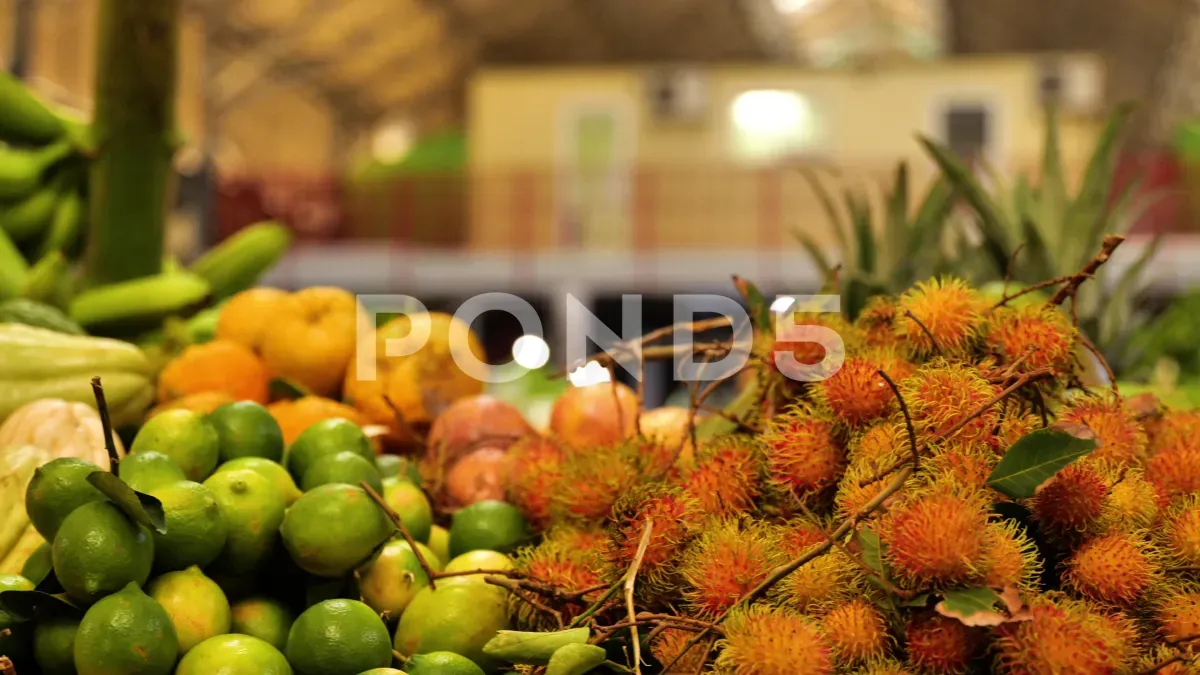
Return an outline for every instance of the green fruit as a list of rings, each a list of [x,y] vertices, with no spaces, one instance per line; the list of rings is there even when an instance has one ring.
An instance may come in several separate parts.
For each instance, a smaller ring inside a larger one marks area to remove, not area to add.
[[[383,488],[379,473],[372,463],[355,453],[346,451],[320,457],[314,462],[304,474],[301,489],[306,492],[322,485],[338,483],[358,486],[363,480],[378,492],[382,492]]]
[[[149,493],[161,501],[165,514],[166,533],[153,532],[155,554],[154,569],[160,573],[185,569],[194,565],[207,566],[217,558],[226,542],[228,529],[216,499],[212,492],[199,483],[183,480],[154,489]]]
[[[484,675],[484,671],[474,661],[455,653],[442,651],[413,656],[405,666],[407,675]]]
[[[498,571],[513,570],[515,566],[511,558],[499,552],[487,550],[475,550],[455,557],[446,565],[444,571],[448,573],[457,573],[466,572],[471,570]],[[443,581],[439,580],[437,584],[478,583],[486,583],[486,573],[468,575],[464,574],[448,577]]]
[[[392,618],[399,617],[419,590],[429,586],[429,578],[409,544],[401,539],[394,539],[385,545],[375,557],[357,571],[358,585],[362,600],[376,612],[385,613]],[[434,553],[418,542],[417,549],[435,572]]]
[[[394,526],[383,511],[361,487],[342,484],[327,484],[306,493],[288,510],[280,531],[285,546],[299,567],[310,574],[330,578],[341,577],[365,562],[375,549],[392,534]]]
[[[216,430],[201,413],[188,410],[169,410],[154,416],[145,423],[135,438],[130,450],[130,454],[151,450],[165,454],[180,466],[189,480],[202,481],[210,475],[218,463],[220,442]]]
[[[253,401],[242,401],[222,405],[208,415],[208,420],[216,430],[219,438],[220,461],[224,462],[241,457],[259,457],[278,462],[283,459],[284,445],[283,435],[278,423],[265,407]]]
[[[160,604],[170,617],[176,633],[180,653],[185,653],[206,639],[229,632],[231,623],[231,612],[229,603],[218,585],[202,573],[198,567],[191,567],[186,570],[167,573],[151,581],[147,588],[149,596]]]
[[[281,464],[267,459],[256,457],[243,457],[228,461],[217,467],[217,472],[232,470],[244,469],[255,471],[274,484],[284,498],[285,504],[289,506],[300,496],[301,492],[286,469]]]
[[[382,620],[365,604],[352,600],[337,599],[325,601],[310,608],[298,617],[289,634],[286,652],[287,658],[299,675],[356,675],[362,671],[390,666],[392,659],[388,631]]]
[[[393,478],[419,485],[423,482],[419,472],[417,462],[409,458],[393,454],[381,454],[376,457],[375,461],[376,467],[384,479]]]
[[[79,675],[167,675],[172,672],[178,655],[178,642],[172,622],[166,611],[132,582],[121,590],[100,600],[87,611],[80,624],[74,643],[74,658]]]
[[[24,667],[31,670],[34,656],[31,649],[31,645],[33,637],[33,625],[25,622],[19,622],[5,611],[0,610],[0,632],[8,631],[0,634],[0,655],[8,656],[18,668]],[[20,575],[5,574],[0,576],[0,592],[14,590],[28,591],[34,589],[34,585],[31,581]]]
[[[448,563],[451,559],[449,551],[449,531],[438,525],[432,525],[430,531],[428,539],[428,546],[439,558],[443,564]]]
[[[154,451],[143,451],[126,456],[118,465],[118,476],[134,490],[148,494],[155,488],[188,479],[183,470],[175,461],[165,454]]]
[[[60,310],[55,307],[25,298],[15,298],[4,302],[0,302],[0,323],[20,323],[72,335],[85,335],[83,329],[73,322]]]
[[[180,660],[174,675],[292,675],[293,671],[283,654],[273,646],[253,636],[237,634],[214,636],[197,645]]]
[[[526,520],[519,510],[514,506],[505,502],[490,500],[475,503],[456,511],[453,516],[450,531],[450,552],[454,557],[473,550],[487,550],[509,553],[528,540],[532,533]]]
[[[405,527],[414,539],[421,542],[428,541],[433,519],[433,509],[424,492],[416,485],[403,481],[390,485],[385,488],[383,495],[385,501],[391,509],[399,515]]]
[[[36,585],[41,583],[53,568],[52,549],[52,543],[44,540],[33,553],[26,559],[20,574]]]
[[[305,473],[318,458],[344,451],[354,452],[369,461],[374,461],[375,455],[373,447],[364,432],[356,424],[341,418],[321,420],[309,426],[298,436],[288,449],[286,461],[288,470],[296,481],[302,482]]]
[[[213,571],[237,575],[252,573],[268,558],[277,539],[286,508],[283,497],[270,481],[254,471],[241,469],[215,473],[203,485],[211,491],[216,500],[227,529],[226,543],[212,565]]]
[[[53,542],[53,566],[57,579],[70,597],[79,603],[90,604],[111,593],[117,592],[131,583],[140,586],[149,578],[154,557],[153,539],[148,529],[135,523],[110,501],[87,503],[71,513],[63,523]]]
[[[46,541],[52,542],[63,521],[76,509],[85,504],[104,500],[105,496],[87,481],[87,476],[102,469],[93,463],[75,458],[65,457],[50,461],[36,470],[26,490],[25,497],[25,508],[31,522]]]
[[[231,607],[231,631],[260,639],[272,645],[281,651],[286,648],[287,637],[295,618],[281,602],[265,597],[252,597],[237,603]]]
[[[395,634],[394,648],[405,656],[447,651],[465,656],[487,672],[499,666],[498,661],[484,654],[483,648],[499,631],[508,629],[507,598],[498,588],[482,584],[462,584],[444,585],[439,583],[435,589],[425,588],[419,592],[402,615]]]
[[[360,675],[405,675],[407,674],[403,671],[388,667],[389,668],[378,668],[369,670],[359,674]]]
[[[81,621],[77,618],[59,616],[51,618],[38,620],[34,629],[33,648],[34,658],[43,675],[76,675],[74,659],[74,643]]]

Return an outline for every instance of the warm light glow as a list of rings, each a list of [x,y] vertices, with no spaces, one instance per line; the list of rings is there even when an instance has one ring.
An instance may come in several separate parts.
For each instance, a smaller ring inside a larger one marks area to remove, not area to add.
[[[774,0],[775,6],[779,12],[786,14],[793,14],[811,10],[823,2],[820,0]]]
[[[605,368],[599,364],[593,361],[588,363],[584,366],[577,368],[568,375],[569,379],[573,386],[582,387],[611,381],[611,373]]]
[[[792,92],[773,90],[757,90],[741,93],[733,102],[732,113],[734,124],[743,131],[759,134],[789,134],[803,128],[810,116],[809,108],[801,96]]]
[[[795,298],[791,296],[780,296],[772,303],[770,308],[773,313],[783,313],[795,303]]]
[[[386,163],[400,160],[408,153],[415,140],[415,134],[411,126],[404,122],[391,122],[380,127],[373,136],[371,146],[372,155],[377,161]]]
[[[518,365],[531,370],[542,367],[549,361],[550,351],[548,344],[541,338],[534,335],[523,335],[515,341],[512,348],[513,357]]]

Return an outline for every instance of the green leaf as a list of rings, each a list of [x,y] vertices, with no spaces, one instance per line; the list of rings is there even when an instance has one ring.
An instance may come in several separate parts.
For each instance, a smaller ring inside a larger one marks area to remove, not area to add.
[[[852,229],[855,240],[855,269],[869,275],[874,273],[876,269],[876,257],[875,234],[871,224],[871,218],[870,207],[865,196],[850,193],[846,192],[844,197],[851,220]]]
[[[735,287],[746,302],[748,306],[751,318],[757,328],[763,331],[770,331],[773,327],[773,319],[769,304],[757,286],[751,282],[735,274],[733,281]]]
[[[1084,426],[1059,424],[1034,431],[1020,439],[1010,448],[988,478],[987,485],[1013,499],[1025,499],[1033,497],[1039,487],[1060,470],[1074,461],[1091,453],[1097,446],[1094,434]]]
[[[923,607],[927,605],[931,594],[924,593],[900,602],[900,605],[906,607]]]
[[[1040,233],[1049,249],[1056,250],[1062,243],[1062,238],[1069,234],[1063,230],[1064,225],[1063,218],[1066,212],[1069,197],[1067,191],[1061,153],[1059,116],[1055,105],[1052,103],[1046,106],[1044,119],[1045,133],[1043,148],[1041,184],[1039,191],[1039,199],[1044,210],[1042,214],[1056,220],[1045,230]]]
[[[269,384],[269,392],[272,400],[294,400],[311,395],[311,392],[301,385],[293,381],[283,378],[276,377],[271,380]]]
[[[968,620],[974,615],[985,612],[995,612],[996,605],[1001,600],[998,594],[988,588],[971,588],[954,590],[946,592],[937,607],[938,612],[946,616]]]
[[[97,471],[87,475],[87,481],[107,497],[133,521],[162,534],[166,533],[164,510],[160,501],[155,497],[135,491],[114,474],[107,471]]]
[[[34,620],[36,615],[46,611],[61,612],[68,612],[82,614],[82,611],[63,599],[45,592],[37,590],[7,590],[0,593],[0,610],[6,612],[19,622],[25,622]]]
[[[533,665],[547,665],[555,653],[563,646],[575,644],[586,644],[590,636],[590,628],[577,628],[553,632],[527,632],[500,630],[483,648],[485,654],[514,664]]]
[[[559,648],[550,658],[546,671],[546,675],[582,675],[603,664],[607,661],[607,654],[606,650],[598,646],[586,644],[569,644]]]
[[[901,161],[897,166],[895,176],[887,201],[884,228],[884,250],[880,253],[888,259],[882,267],[887,271],[883,273],[889,277],[895,274],[897,267],[902,266],[909,234],[908,204],[909,196],[909,186],[907,164]]]
[[[863,550],[861,555],[864,562],[867,566],[881,575],[885,575],[885,567],[882,555],[882,543],[878,534],[872,530],[865,528],[858,532],[857,539],[860,546]]]
[[[1106,212],[1115,173],[1116,155],[1119,148],[1120,136],[1133,112],[1132,106],[1122,105],[1109,119],[1098,137],[1078,192],[1068,211],[1064,226],[1072,236],[1063,239],[1063,246],[1072,255],[1070,259],[1088,257],[1097,249],[1104,234],[1123,234],[1119,232],[1105,232],[1108,219],[1100,216]]]
[[[748,382],[732,403],[723,409],[726,414],[740,420],[745,420],[760,402],[760,387],[757,377]],[[697,441],[733,432],[738,428],[737,424],[726,417],[714,415],[696,425],[695,432]]]
[[[816,240],[806,233],[798,229],[794,229],[793,234],[817,267],[823,279],[828,278],[833,272],[834,267]]]
[[[607,659],[602,665],[612,671],[620,673],[633,673],[634,671],[623,665],[617,663]]]
[[[1014,229],[1005,221],[1003,212],[975,177],[948,148],[927,138],[922,136],[918,140],[938,166],[949,183],[974,211],[978,220],[985,247],[999,269],[1003,269],[1014,245],[1009,234]]]
[[[814,172],[808,169],[800,169],[801,174],[806,180],[817,197],[844,256],[848,256],[852,253],[849,241],[849,235],[840,215],[829,192]],[[853,264],[854,261],[844,261],[848,264]]]

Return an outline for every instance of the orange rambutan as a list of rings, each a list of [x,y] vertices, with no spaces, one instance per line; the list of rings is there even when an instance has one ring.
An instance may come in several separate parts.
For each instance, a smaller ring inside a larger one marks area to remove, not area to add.
[[[1143,472],[1134,468],[1124,468],[1119,478],[1112,486],[1105,504],[1102,528],[1106,530],[1117,529],[1141,529],[1151,527],[1159,513],[1156,490],[1153,485],[1146,480]]]
[[[860,332],[867,347],[893,347],[901,344],[894,327],[897,314],[897,309],[895,299],[885,296],[875,296],[870,299],[855,320],[854,325]]]
[[[872,661],[864,665],[859,669],[852,671],[853,675],[916,675],[915,671],[908,668],[902,663],[891,658]]]
[[[790,353],[799,366],[815,366],[824,362],[827,356],[825,347],[821,343],[805,340],[805,327],[814,326],[831,330],[841,338],[844,355],[858,349],[862,343],[862,337],[856,328],[840,315],[824,313],[796,312],[793,316],[794,325],[788,326],[784,321],[763,358],[770,368],[782,372],[778,360],[781,354]]]
[[[708,644],[704,642],[688,647],[689,642],[696,636],[694,632],[676,628],[668,628],[658,633],[650,643],[649,647],[652,655],[663,667],[673,663],[670,670],[663,671],[663,675],[691,675],[701,669],[701,663],[708,653]],[[687,653],[680,657],[686,648]]]
[[[874,460],[893,461],[900,452],[910,453],[908,434],[903,421],[891,417],[877,421],[854,434],[847,445],[847,454],[851,464]]]
[[[563,462],[561,477],[550,494],[550,512],[553,519],[562,522],[587,523],[599,523],[610,516],[612,507],[623,494],[641,482],[646,477],[639,470],[637,446],[628,443],[595,447],[585,452],[574,453]]]
[[[836,670],[832,649],[822,636],[816,621],[808,617],[784,610],[756,606],[733,613],[724,624],[725,638],[718,643],[721,651],[716,663],[719,672],[739,673],[749,675],[832,675]]]
[[[962,280],[953,278],[935,278],[917,284],[899,298],[894,326],[896,333],[920,355],[960,356],[968,353],[977,341],[983,320],[984,301],[979,294]]]
[[[908,619],[904,631],[904,639],[909,665],[922,672],[953,674],[965,673],[974,659],[980,654],[984,641],[985,633],[981,629],[967,626],[956,620],[928,611],[920,611]]]
[[[1096,435],[1097,447],[1090,457],[1124,464],[1139,464],[1146,458],[1148,446],[1147,435],[1135,412],[1126,405],[1124,400],[1115,395],[1082,395],[1072,399],[1059,414],[1059,422],[1085,425]]]
[[[1164,447],[1148,460],[1145,467],[1145,478],[1155,489],[1161,505],[1169,505],[1191,495],[1200,494],[1200,448],[1190,444],[1178,443]]]
[[[690,495],[682,490],[659,483],[637,487],[620,498],[614,506],[608,529],[610,540],[605,559],[616,569],[626,570],[635,558],[648,523],[652,523],[649,540],[643,556],[639,572],[639,580],[645,583],[651,591],[675,582],[675,565],[680,555],[698,532],[703,512],[700,504]]]
[[[983,586],[995,589],[1015,587],[1027,590],[1036,590],[1042,569],[1042,563],[1036,547],[1023,528],[1011,520],[988,523],[983,535],[984,574],[980,582]]]
[[[1154,673],[1154,675],[1200,675],[1200,666],[1188,659],[1179,660],[1179,651],[1170,645],[1162,644],[1151,648],[1141,656],[1128,671],[1134,673]]]
[[[996,398],[1002,389],[986,380],[973,366],[936,359],[920,368],[913,376],[902,381],[900,388],[911,414],[918,439],[923,445],[936,443],[943,446],[960,445],[972,445],[994,448],[997,442],[993,431],[1000,422],[1000,411],[994,406],[983,409]],[[969,420],[960,429],[951,432],[965,420]]]
[[[890,639],[886,620],[877,607],[863,599],[857,598],[830,610],[822,615],[820,622],[821,631],[840,665],[858,664],[885,656],[890,646]]]
[[[836,484],[844,469],[845,453],[840,433],[833,419],[806,406],[797,406],[788,412],[773,419],[762,436],[766,446],[768,474],[777,485],[796,498],[804,499],[823,492]]]
[[[926,475],[926,481],[930,483],[949,482],[973,490],[987,490],[986,484],[993,470],[999,461],[999,457],[991,450],[974,447],[952,447],[935,453],[922,464],[922,468]]]
[[[779,605],[802,612],[815,612],[829,609],[862,594],[866,587],[866,579],[861,568],[855,560],[841,548],[831,548],[828,552],[813,559],[780,581],[770,592],[770,597]],[[823,541],[823,537],[821,542],[802,548],[787,547],[786,559],[795,559]]]
[[[1066,562],[1063,576],[1064,584],[1086,598],[1110,605],[1125,606],[1133,603],[1140,598],[1160,574],[1159,553],[1144,537],[1126,533],[1110,533],[1086,540]]]
[[[1039,417],[1035,415],[1012,412],[1003,416],[996,431],[996,444],[995,449],[997,453],[1003,455],[1020,439],[1043,426]]]
[[[847,468],[843,478],[839,483],[834,496],[835,513],[840,517],[851,517],[862,512],[868,504],[882,493],[892,483],[893,475],[885,472],[909,457],[909,452],[897,452],[891,460],[885,458],[856,462]],[[920,481],[915,477],[910,476],[905,488],[915,485]],[[897,499],[897,495],[893,495],[885,501],[884,506]]]
[[[1161,449],[1186,445],[1200,445],[1200,410],[1188,410],[1170,409],[1165,411],[1159,416],[1144,423],[1147,433],[1152,454],[1156,453]]]
[[[1015,373],[1022,374],[1045,369],[1059,376],[1068,375],[1073,368],[1077,331],[1068,318],[1056,307],[1046,304],[1025,306],[1020,308],[1002,307],[996,309],[989,314],[985,325],[983,345],[986,352],[994,356],[1001,367],[1013,367]]]
[[[551,520],[550,501],[562,476],[563,453],[558,444],[546,438],[537,436],[520,439],[507,450],[510,463],[507,492],[510,502],[519,508],[530,522],[542,528]]]
[[[1089,462],[1077,462],[1063,468],[1049,480],[1042,485],[1033,498],[1031,504],[1033,515],[1043,530],[1056,536],[1072,536],[1095,531],[1100,524],[1110,489],[1109,480],[1097,464]]]
[[[515,569],[523,574],[527,579],[553,587],[565,593],[573,593],[593,588],[605,583],[604,567],[597,553],[573,548],[571,538],[561,538],[552,534],[535,546],[525,548],[516,556]],[[520,625],[536,629],[550,629],[555,625],[547,616],[516,596],[510,596],[510,612]],[[587,605],[598,600],[602,591],[593,591],[581,598],[560,604],[564,619],[570,620],[584,611]]]
[[[828,539],[826,526],[822,523],[813,521],[806,517],[799,517],[791,520],[780,527],[780,544],[787,558],[792,559],[798,557],[815,544],[822,544]]]
[[[1200,587],[1193,583],[1185,583],[1167,590],[1154,604],[1153,617],[1158,635],[1169,641],[1176,641],[1200,634]]]
[[[711,515],[732,515],[750,511],[763,492],[764,474],[764,449],[759,441],[743,436],[731,436],[717,438],[704,444],[697,453],[695,468],[685,473],[679,483],[685,491],[698,501],[705,512]]]
[[[939,587],[964,581],[980,573],[983,568],[985,550],[983,533],[988,521],[988,504],[979,492],[966,490],[952,484],[933,485],[927,493],[910,496],[890,507],[881,524],[880,537],[887,547],[885,557],[896,577],[909,587],[920,588]]]
[[[547,534],[547,538],[552,538],[573,549],[602,558],[609,545],[609,535],[605,529],[597,528],[582,528],[567,526],[557,526]]]
[[[1193,494],[1180,500],[1167,511],[1163,519],[1162,526],[1155,531],[1157,540],[1175,566],[1200,566],[1200,497]]]
[[[1134,654],[1135,632],[1126,619],[1099,611],[1085,602],[1068,599],[1056,593],[1033,597],[1028,602],[1030,620],[1003,624],[996,629],[993,645],[1001,672],[1034,675],[1090,675],[1113,674],[1126,665]]]
[[[879,418],[896,407],[894,394],[878,371],[883,371],[895,381],[909,377],[915,369],[911,364],[889,352],[878,351],[848,357],[838,371],[830,377],[814,384],[813,395],[818,404],[837,420],[851,427],[857,427]]]
[[[691,611],[701,617],[714,617],[729,609],[743,596],[764,580],[774,568],[786,561],[780,548],[778,528],[764,523],[746,520],[723,519],[710,521],[703,527],[702,532],[686,551],[679,569],[685,584],[684,596]]]

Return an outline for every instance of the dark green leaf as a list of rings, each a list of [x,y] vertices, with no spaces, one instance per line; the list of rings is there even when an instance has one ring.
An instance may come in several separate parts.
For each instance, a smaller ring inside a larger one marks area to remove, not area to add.
[[[550,659],[546,671],[546,675],[582,675],[603,664],[607,661],[607,652],[599,646],[584,644],[568,644],[558,649]]]
[[[748,305],[748,310],[752,320],[758,329],[764,331],[769,331],[773,329],[773,317],[770,309],[770,305],[755,284],[741,277],[734,275],[733,282],[735,287]]]
[[[135,491],[114,474],[107,471],[96,471],[87,476],[87,481],[106,496],[132,520],[161,534],[166,534],[165,516],[161,502],[155,497]]]
[[[561,647],[573,644],[586,644],[590,636],[590,628],[577,628],[551,632],[526,632],[501,630],[482,648],[485,654],[514,664],[535,665],[548,665],[552,657]]]
[[[921,594],[909,599],[901,601],[901,605],[905,607],[923,607],[927,605],[931,594],[925,593],[926,594]]]
[[[854,266],[855,270],[869,275],[874,274],[876,267],[875,233],[871,224],[870,206],[865,197],[846,192],[844,197],[846,202],[847,210],[850,216],[853,235],[855,239],[855,255]]]
[[[889,259],[885,269],[892,271],[902,262],[909,233],[908,203],[909,197],[908,173],[906,163],[900,162],[897,166],[894,180],[888,197],[886,218],[884,223],[885,233],[884,239],[886,251],[881,252]]]
[[[272,400],[293,400],[302,398],[311,395],[309,391],[301,385],[293,381],[283,378],[276,377],[269,382],[270,395]]]
[[[881,575],[885,575],[885,569],[884,562],[882,558],[882,543],[878,534],[872,530],[864,528],[858,532],[857,538],[859,545],[862,549],[862,559],[867,566]]]
[[[814,172],[808,169],[801,169],[801,174],[807,181],[817,197],[844,256],[849,255],[851,251],[849,239],[849,235],[840,215],[829,192]]]
[[[1097,140],[1076,197],[1068,211],[1068,217],[1064,225],[1071,234],[1070,240],[1064,239],[1064,246],[1070,245],[1073,240],[1083,247],[1078,254],[1090,256],[1093,250],[1097,249],[1104,234],[1115,234],[1104,231],[1107,219],[1100,215],[1105,212],[1112,187],[1121,135],[1133,112],[1132,106],[1123,105],[1109,118]]]
[[[937,611],[945,616],[967,621],[977,614],[987,612],[992,613],[996,612],[996,604],[1000,602],[1000,598],[995,592],[988,588],[956,589],[945,593],[942,601],[937,604]]]
[[[0,609],[6,612],[19,622],[32,621],[39,612],[46,611],[62,611],[79,613],[80,611],[68,602],[54,595],[37,590],[7,590],[0,593]]]
[[[1043,149],[1041,183],[1039,193],[1039,201],[1043,202],[1046,215],[1061,219],[1067,208],[1068,198],[1061,153],[1059,116],[1055,104],[1046,105],[1045,118],[1045,135]],[[1053,248],[1061,243],[1064,223],[1060,221],[1049,225],[1058,228],[1059,232],[1046,236],[1047,244]]]
[[[1020,439],[1007,451],[988,479],[987,485],[1013,499],[1025,499],[1033,497],[1039,487],[1060,470],[1074,461],[1091,453],[1097,446],[1094,434],[1084,426],[1059,424],[1048,428],[1034,431]]]
[[[1003,213],[980,183],[953,153],[950,149],[925,137],[919,137],[920,143],[937,164],[949,183],[975,212],[984,240],[984,245],[997,268],[1002,270],[1014,245],[1009,234],[1011,228],[1005,223]]]

